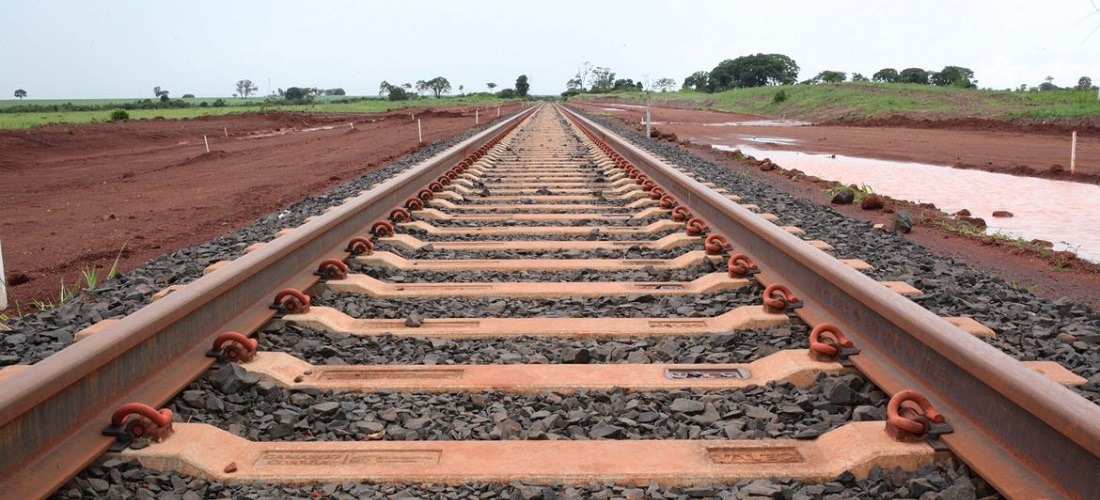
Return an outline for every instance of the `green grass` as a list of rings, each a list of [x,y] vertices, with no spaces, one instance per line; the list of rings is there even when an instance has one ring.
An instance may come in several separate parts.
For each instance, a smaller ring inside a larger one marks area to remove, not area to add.
[[[1020,92],[968,89],[910,84],[847,83],[828,85],[799,85],[737,89],[712,94],[688,91],[653,93],[654,102],[699,109],[713,109],[779,117],[819,121],[848,118],[873,118],[896,114],[930,118],[969,116],[998,119],[1044,119],[1100,117],[1100,102],[1095,91],[1064,90],[1041,92]],[[616,97],[644,103],[644,93],[632,92],[579,97]],[[775,103],[774,96],[781,89],[787,94],[786,100]]]
[[[329,102],[340,99],[344,96],[322,96],[313,103],[304,105],[285,105],[265,106],[262,99],[246,99],[223,98],[228,105],[224,107],[201,107],[136,110],[127,110],[132,120],[155,118],[178,119],[264,111],[279,111],[333,113],[373,113],[405,108],[440,106],[459,104],[473,105],[502,103],[507,101],[483,95],[461,97],[427,98],[405,101],[393,101],[374,99],[345,103]],[[107,121],[110,110],[97,111],[44,112],[22,113],[0,113],[0,129],[25,128],[50,124],[77,124]],[[131,102],[137,99],[24,100],[22,104],[63,104],[69,102],[75,105],[110,105]],[[20,100],[2,100],[0,108],[20,104]],[[204,101],[212,102],[217,98],[186,99],[195,103]]]

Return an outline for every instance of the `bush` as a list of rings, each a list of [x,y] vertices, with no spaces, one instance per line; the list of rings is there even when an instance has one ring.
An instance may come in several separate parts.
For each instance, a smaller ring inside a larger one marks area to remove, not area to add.
[[[786,94],[785,90],[781,89],[775,94],[774,94],[772,102],[775,104],[784,103],[788,98],[787,94]]]
[[[220,99],[215,100],[212,105],[214,107],[224,107],[226,104],[224,100],[219,98]]]
[[[403,88],[399,87],[394,87],[389,90],[388,99],[391,101],[403,101],[409,99],[409,94]]]
[[[186,99],[189,98],[195,98],[195,95],[193,94],[188,93],[183,95],[182,98]]]
[[[202,101],[199,105],[201,107],[208,107],[209,105],[210,104],[206,101]]]
[[[131,119],[128,112],[122,109],[116,109],[110,113],[109,117],[109,121],[122,121]]]

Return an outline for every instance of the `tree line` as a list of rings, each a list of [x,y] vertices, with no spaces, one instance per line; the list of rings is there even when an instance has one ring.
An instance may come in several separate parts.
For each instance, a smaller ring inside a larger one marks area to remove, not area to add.
[[[392,101],[401,101],[419,97],[430,94],[437,98],[452,91],[452,85],[445,77],[439,76],[428,80],[420,80],[415,83],[392,84],[385,80],[380,83],[378,95]],[[517,79],[513,88],[506,88],[494,94],[502,98],[523,98],[527,96],[530,88],[528,77],[521,74]],[[498,84],[491,82],[486,84],[491,95]],[[464,94],[464,85],[459,85],[459,92]]]
[[[611,68],[602,66],[595,66],[590,62],[584,62],[578,69],[574,77],[568,80],[566,84],[566,91],[560,94],[564,97],[585,93],[603,93],[623,91],[657,90],[664,91],[674,89],[676,80],[669,78],[661,78],[648,82],[644,80],[635,81],[630,78],[618,78],[616,74]]]

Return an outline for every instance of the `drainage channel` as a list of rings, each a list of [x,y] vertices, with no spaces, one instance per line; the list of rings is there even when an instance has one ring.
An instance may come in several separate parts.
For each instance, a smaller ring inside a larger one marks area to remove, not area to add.
[[[137,460],[141,467],[230,483],[339,483],[460,484],[495,482],[547,485],[606,483],[688,487],[732,485],[768,490],[769,478],[828,485],[829,491],[885,470],[912,471],[951,459],[937,433],[936,415],[922,395],[905,390],[891,397],[852,366],[858,351],[836,326],[809,325],[795,314],[798,300],[785,287],[765,286],[755,263],[659,186],[557,109],[545,105],[476,158],[439,177],[348,244],[349,258],[322,261],[317,285],[277,295],[278,315],[254,335],[224,334],[215,342],[220,363],[162,408],[132,407],[115,415],[122,445],[104,458],[114,464]],[[1057,384],[1073,385],[1085,382],[1053,362],[1026,364]],[[992,331],[968,317],[944,318],[963,335],[992,335]],[[881,282],[882,293],[902,298],[922,293],[903,282]],[[106,320],[77,335],[82,338],[105,334],[114,322]],[[836,263],[858,271],[871,267],[858,259]],[[829,253],[824,242],[804,241],[807,250]],[[738,196],[712,187],[712,195],[736,203]],[[233,264],[225,261],[206,269],[215,277]],[[761,224],[775,224],[776,215],[755,213]],[[775,226],[786,235],[801,235],[799,228]],[[250,246],[245,253],[262,253],[267,243]],[[0,374],[9,377],[23,368],[13,366]],[[387,356],[412,345],[411,354]],[[158,299],[187,288],[166,289]]]

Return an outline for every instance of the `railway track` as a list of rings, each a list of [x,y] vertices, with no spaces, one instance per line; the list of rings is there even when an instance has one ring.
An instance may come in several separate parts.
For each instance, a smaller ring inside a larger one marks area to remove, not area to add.
[[[798,239],[799,228],[778,226],[774,215],[765,214],[589,121],[558,107],[541,105],[407,170],[269,242],[250,246],[239,259],[210,266],[207,277],[173,289],[134,314],[89,328],[78,343],[34,365],[4,369],[0,381],[0,497],[44,497],[101,455],[140,460],[143,466],[224,481],[459,483],[518,480],[538,484],[604,482],[693,486],[782,477],[817,484],[895,467],[912,470],[956,455],[1004,494],[1015,497],[1087,497],[1100,495],[1100,410],[1060,384],[1082,383],[1056,364],[1017,362],[974,337],[992,332],[970,319],[939,317],[904,298],[920,292],[902,283],[879,283],[859,273],[867,263],[830,257],[828,243]],[[250,418],[250,397],[285,399],[281,410]],[[405,343],[419,356],[368,354],[371,348]],[[468,362],[493,341],[496,364]],[[766,338],[782,338],[787,349],[759,348]]]

